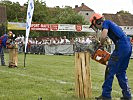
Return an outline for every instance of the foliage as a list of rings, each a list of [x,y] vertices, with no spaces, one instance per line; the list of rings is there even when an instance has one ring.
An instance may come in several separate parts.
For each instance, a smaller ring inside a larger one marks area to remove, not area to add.
[[[61,24],[87,24],[82,16],[76,13],[71,7],[67,7],[63,8],[57,7],[51,8],[46,6],[46,4],[43,0],[39,1],[41,0],[35,0],[35,5],[34,14],[32,20],[32,22],[38,23],[53,24],[58,24],[56,23]],[[27,7],[28,5],[26,2],[22,7],[17,1],[16,3],[14,2],[9,1],[5,0],[3,0],[1,4],[1,5],[5,5],[7,10],[7,18],[9,22],[26,22]],[[40,32],[34,31],[34,32],[32,31],[30,35],[32,37],[47,36],[51,35],[49,36],[62,36],[67,35],[65,36],[71,37],[75,36],[74,34],[76,33],[72,32],[63,32],[60,34],[59,34],[60,32]],[[73,34],[68,34],[70,33],[75,33]],[[83,35],[87,35],[87,33],[86,33]],[[48,34],[43,34],[43,33],[47,33]],[[17,32],[17,33],[19,32],[15,31],[13,32]],[[79,32],[79,36],[81,35]],[[78,37],[78,34],[77,35]]]
[[[18,18],[21,18],[24,14],[23,15],[24,11],[22,14],[20,3],[19,5],[19,2],[16,2],[16,3],[9,1],[6,0],[2,1],[1,5],[5,5],[6,6],[7,16],[8,21],[18,22]]]
[[[127,14],[131,15],[132,14],[128,12],[130,11],[126,11],[122,10],[116,13],[119,14],[123,15]]]
[[[41,2],[43,1],[39,2],[39,0],[37,0],[35,3],[34,13],[33,18],[32,22],[33,21],[34,22],[47,23],[48,21],[48,17],[47,19],[48,15],[48,12],[45,2]]]
[[[48,10],[52,13],[50,13],[52,21],[54,22],[52,23],[65,24],[83,24],[87,23],[85,22],[83,17],[77,14],[71,7],[67,7],[63,8],[55,7],[57,8],[51,9]]]

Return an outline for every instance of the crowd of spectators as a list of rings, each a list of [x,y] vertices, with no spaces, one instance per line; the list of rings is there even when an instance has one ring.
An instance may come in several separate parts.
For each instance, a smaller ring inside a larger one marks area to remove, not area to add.
[[[45,52],[44,44],[45,45],[53,46],[56,45],[74,45],[76,42],[84,44],[89,44],[94,41],[96,41],[96,36],[91,36],[92,35],[88,36],[84,36],[75,38],[70,38],[69,40],[66,36],[60,37],[51,37],[35,38],[29,38],[27,47],[27,51],[28,53],[37,54],[44,54]],[[24,52],[24,48],[25,44],[24,36],[19,36],[15,39],[18,45],[18,51],[19,53]],[[109,46],[113,43],[109,40],[111,39],[107,39],[106,43],[105,41],[105,46],[106,50],[110,52],[111,50],[110,51],[111,47]]]
[[[51,45],[49,46],[58,45],[71,45],[69,44],[73,45],[76,41],[77,42],[84,44],[85,43],[90,44],[94,39],[95,41],[95,36],[91,36],[83,37],[85,36],[75,38],[71,38],[69,39],[65,37],[67,36],[62,36],[64,37],[51,37],[35,38],[29,38],[28,42],[27,51],[30,53],[38,53],[40,51],[45,52],[41,50],[44,50],[44,45]],[[18,45],[18,51],[19,53],[24,52],[24,47],[25,43],[24,36],[19,36],[15,39]]]

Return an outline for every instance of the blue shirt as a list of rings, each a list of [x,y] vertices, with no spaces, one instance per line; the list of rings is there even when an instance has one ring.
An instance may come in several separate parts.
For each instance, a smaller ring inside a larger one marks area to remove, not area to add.
[[[108,29],[108,35],[111,40],[112,38],[112,40],[114,43],[115,45],[116,43],[119,39],[124,38],[126,39],[126,35],[118,25],[113,22],[109,20],[105,20],[102,25],[102,29]]]
[[[8,36],[9,35],[5,34],[4,35],[0,37],[0,42],[1,40],[0,45],[1,48],[3,46],[6,47],[6,42],[8,38]]]

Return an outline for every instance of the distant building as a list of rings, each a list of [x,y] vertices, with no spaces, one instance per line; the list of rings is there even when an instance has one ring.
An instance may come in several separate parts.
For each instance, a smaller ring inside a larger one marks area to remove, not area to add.
[[[131,14],[117,14],[119,13],[115,14],[109,14],[105,13],[103,14],[105,18],[106,19],[111,20],[117,24],[121,27],[123,31],[125,31],[127,35],[132,35],[133,37],[133,15]]]
[[[82,2],[81,6],[77,7],[79,6],[77,5],[76,4],[74,10],[79,14],[83,16],[88,23],[90,18],[95,12],[93,11],[95,10],[93,10],[87,6],[83,3]]]

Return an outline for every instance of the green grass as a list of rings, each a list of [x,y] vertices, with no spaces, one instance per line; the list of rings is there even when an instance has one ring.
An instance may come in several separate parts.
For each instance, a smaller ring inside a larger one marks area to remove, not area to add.
[[[24,69],[23,64],[24,54],[19,54],[18,57],[19,62],[18,63],[18,68],[9,68],[6,66],[0,66],[0,100],[37,100],[39,96],[43,98],[43,100],[80,100],[75,95],[75,87],[74,85],[75,81],[74,56],[62,56],[35,55],[28,54],[26,60],[26,66]],[[91,67],[92,87],[92,95],[93,97],[101,95],[102,88],[102,84],[104,80],[104,74],[105,66],[102,65],[96,62],[91,60]],[[113,85],[112,98],[117,98],[121,97],[121,90],[116,79],[116,77],[113,83]],[[130,60],[129,68],[128,68],[127,72],[129,80],[129,84],[132,89],[133,87],[133,77],[132,79],[133,73],[133,60]],[[8,63],[8,54],[5,54],[6,62],[7,65]],[[133,94],[133,89],[132,92]]]

